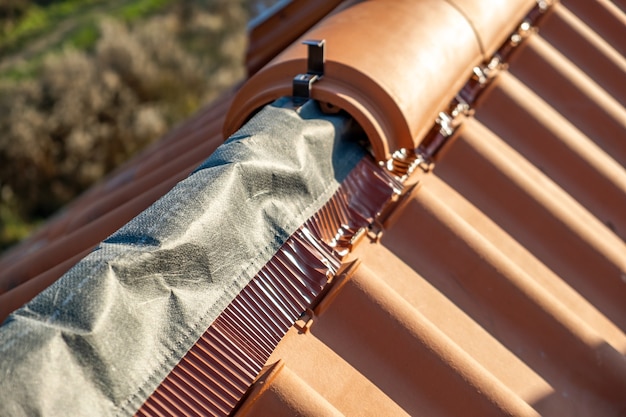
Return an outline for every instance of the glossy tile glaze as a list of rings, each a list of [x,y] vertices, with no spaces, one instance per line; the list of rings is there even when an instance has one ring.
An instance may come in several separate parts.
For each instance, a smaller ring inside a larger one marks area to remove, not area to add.
[[[429,128],[438,111],[452,99],[472,70],[482,60],[480,44],[471,25],[462,13],[450,3],[440,0],[394,0],[361,2],[324,19],[300,39],[326,39],[326,59],[323,78],[311,87],[311,97],[345,110],[359,122],[369,137],[376,159],[385,161],[398,148],[413,149]],[[258,109],[279,97],[292,94],[292,80],[295,75],[306,72],[307,49],[297,41],[274,59],[247,82],[237,94],[226,118],[224,131],[226,136],[232,134]]]
[[[609,416],[626,414],[626,180],[626,5],[619,1],[562,0],[540,23],[539,32],[529,36],[514,54],[507,71],[500,73],[481,97],[472,118],[467,119],[439,153],[432,171],[407,179],[407,189],[398,206],[383,217],[382,234],[367,233],[344,260],[351,272],[334,282],[307,318],[307,327],[292,326],[265,363],[265,368],[234,411],[240,416],[395,415],[486,415]],[[89,193],[30,241],[0,260],[0,316],[5,316],[52,282],[96,243],[155,200],[217,146],[230,95],[172,133],[162,142]],[[517,7],[507,10],[507,2],[497,2],[486,11],[485,2],[453,0],[437,4],[446,20],[464,16],[472,23],[466,28],[472,45],[462,70],[437,95],[405,101],[412,93],[385,86],[402,110],[395,117],[404,125],[395,129],[413,132],[410,141],[397,142],[380,133],[378,156],[391,154],[398,143],[418,144],[443,108],[470,75],[470,67],[498,48],[533,2],[516,1]],[[333,9],[332,20],[314,26],[313,35],[329,27],[340,42],[329,58],[338,62],[359,53],[350,35],[369,30],[356,17],[342,33],[339,16],[355,2],[323,2],[315,16],[304,19],[293,3],[274,31],[271,23],[253,33],[250,73],[276,54],[275,36],[295,38]],[[170,385],[204,395],[192,368],[185,379],[172,374]],[[411,77],[423,73],[402,63],[388,73]],[[268,71],[245,91],[263,94],[263,77],[272,82],[274,74]],[[157,401],[145,406],[155,415],[175,413]],[[181,396],[180,411],[206,413]],[[282,56],[302,60],[304,51],[297,44]],[[311,225],[324,235],[325,214],[320,212]],[[380,5],[360,5],[359,13],[370,16]],[[384,69],[369,70],[372,79],[384,80]],[[242,92],[232,112],[239,112],[247,98]],[[393,23],[379,18],[384,31],[393,32]],[[379,97],[364,85],[361,97]],[[402,54],[407,45],[392,46],[393,54]],[[507,17],[491,26],[492,14]],[[330,97],[334,90],[331,81],[323,93]],[[280,56],[269,68],[282,65]],[[398,0],[399,8],[411,6]]]
[[[293,408],[284,392],[314,390],[326,401],[317,409],[347,415],[620,415],[626,411],[626,308],[626,248],[624,230],[626,207],[626,115],[624,107],[624,38],[618,40],[614,34],[624,28],[610,22],[624,18],[623,12],[608,2],[563,2],[542,22],[539,33],[529,37],[511,63],[508,72],[501,73],[477,106],[474,119],[468,119],[442,152],[433,169],[387,221],[381,242],[363,242],[352,255],[362,263],[350,282],[339,289],[326,310],[317,310],[309,334],[290,331],[267,363],[271,368],[239,412],[241,416],[283,413]],[[597,11],[611,13],[612,20],[598,33]],[[366,381],[380,392],[365,391]]]

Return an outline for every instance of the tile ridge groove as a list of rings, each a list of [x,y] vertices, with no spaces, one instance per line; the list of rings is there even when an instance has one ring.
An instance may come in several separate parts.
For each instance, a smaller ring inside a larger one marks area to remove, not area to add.
[[[479,232],[473,224],[446,206],[440,197],[424,189],[420,199],[437,221],[459,236],[467,251],[484,253],[489,261],[483,262],[485,268],[481,274],[481,279],[468,282],[465,288],[474,298],[497,309],[497,314],[514,324],[517,333],[522,334],[548,354],[554,355],[557,366],[576,371],[579,375],[581,384],[586,384],[589,390],[602,395],[602,390],[609,386],[625,388],[626,360],[615,348],[607,344],[600,349],[594,347],[603,340],[601,335],[591,326],[584,322],[567,306],[533,279],[520,265],[514,262],[496,245]],[[568,352],[559,355],[558,349],[553,348],[558,344],[548,342],[557,338],[567,340]],[[550,329],[545,335],[533,334],[534,323],[540,323]],[[516,322],[511,318],[523,311],[526,318],[533,318],[528,322]],[[510,304],[496,304],[493,300],[493,293],[508,300]]]
[[[477,43],[479,47],[480,53],[483,57],[487,54],[481,36],[474,23],[468,14],[463,11],[457,4],[450,0],[443,0],[453,8],[460,14],[461,14],[471,28]]]

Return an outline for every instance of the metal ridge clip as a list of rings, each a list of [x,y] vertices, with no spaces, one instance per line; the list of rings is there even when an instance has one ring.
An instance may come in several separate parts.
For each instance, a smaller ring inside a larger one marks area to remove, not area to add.
[[[293,78],[292,87],[292,95],[295,103],[300,104],[310,98],[310,92],[312,84],[322,78],[324,74],[325,52],[325,40],[309,40],[303,41],[303,44],[308,46],[307,74],[298,74]]]

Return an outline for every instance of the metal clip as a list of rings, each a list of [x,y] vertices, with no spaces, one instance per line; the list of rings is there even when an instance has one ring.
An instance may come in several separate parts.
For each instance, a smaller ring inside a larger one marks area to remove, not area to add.
[[[397,150],[393,153],[391,158],[386,161],[385,165],[388,171],[394,174],[398,180],[405,181],[414,171],[418,167],[422,169],[422,171],[427,172],[431,170],[433,166],[433,162],[432,159],[420,150],[410,151],[404,148],[402,148]]]
[[[414,155],[410,154],[404,147],[395,151],[392,155],[386,162],[386,167],[388,171],[392,173],[400,180],[402,180],[408,176],[412,171],[415,167],[414,160],[415,162]]]
[[[523,40],[529,37],[529,36],[538,30],[533,26],[531,21],[525,19],[520,25],[516,32],[511,35],[510,39],[511,45],[515,46],[519,45]]]
[[[292,89],[292,94],[294,98],[294,101],[301,102],[308,100],[310,97],[310,92],[312,84],[320,79],[324,74],[325,52],[325,40],[307,40],[302,43],[308,46],[307,74],[298,74],[293,78]]]
[[[473,111],[468,103],[458,96],[456,97],[456,103],[449,112],[440,112],[436,122],[440,127],[440,134],[445,137],[450,137],[465,118],[472,115]]]
[[[501,58],[497,55],[494,55],[490,61],[486,64],[479,66],[473,67],[473,78],[478,81],[481,86],[488,84],[497,74],[497,73],[507,65],[501,62]]]
[[[547,11],[553,4],[554,2],[554,0],[537,0],[537,6],[542,13]]]
[[[422,149],[418,148],[416,151],[416,162],[417,164],[423,172],[429,172],[433,170],[434,166],[434,162],[431,156],[426,153]]]

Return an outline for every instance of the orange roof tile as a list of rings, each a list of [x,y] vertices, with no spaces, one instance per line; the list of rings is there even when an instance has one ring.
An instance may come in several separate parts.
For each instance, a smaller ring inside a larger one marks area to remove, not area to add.
[[[626,83],[626,4],[608,1],[564,0],[539,19],[539,32],[526,31],[528,36],[507,58],[508,64],[484,87],[478,70],[463,94],[480,98],[451,136],[443,116],[477,65],[510,48],[509,36],[536,2],[429,1],[356,2],[326,2],[313,9],[310,2],[295,2],[252,32],[249,71],[256,74],[241,89],[208,108],[84,196],[30,240],[0,259],[0,318],[6,316],[55,280],[97,243],[165,193],[213,151],[221,140],[221,128],[232,134],[258,107],[291,92],[291,77],[306,69],[304,46],[276,42],[275,38],[294,40],[319,21],[304,37],[326,39],[328,51],[325,76],[312,88],[312,97],[349,111],[368,133],[376,159],[385,162],[401,176],[408,169],[400,199],[375,217],[367,231],[351,244],[340,270],[310,309],[263,358],[266,367],[243,397],[230,399],[237,415],[618,415],[626,410],[626,199]],[[195,370],[177,368],[140,410],[145,415],[208,412],[206,382],[193,383]],[[181,393],[179,406],[169,404],[162,391],[175,392],[178,386],[197,393],[188,398]],[[321,211],[312,224],[335,224]],[[284,47],[288,48],[262,69],[258,68]],[[408,149],[408,160],[394,151]],[[422,155],[410,155],[416,147]]]

